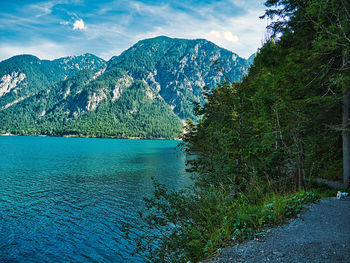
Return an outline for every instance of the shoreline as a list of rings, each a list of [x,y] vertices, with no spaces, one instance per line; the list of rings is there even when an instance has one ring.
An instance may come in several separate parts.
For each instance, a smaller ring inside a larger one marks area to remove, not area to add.
[[[111,137],[113,136],[107,137],[92,136],[88,136],[68,135],[64,135],[60,136],[56,135],[46,135],[42,134],[34,135],[29,134],[27,135],[23,135],[8,133],[2,133],[0,136],[10,136],[29,137],[47,137],[66,138],[86,138],[105,139],[118,139],[137,140],[164,140],[177,141],[181,141],[181,139],[172,138],[174,139],[165,138],[159,137],[161,138],[152,138],[132,137]]]

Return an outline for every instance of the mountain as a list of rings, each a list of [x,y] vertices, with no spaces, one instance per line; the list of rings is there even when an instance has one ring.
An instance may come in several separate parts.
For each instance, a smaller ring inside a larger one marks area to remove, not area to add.
[[[121,54],[120,56],[114,57],[107,63],[107,69],[120,68],[124,69],[132,78],[145,80],[150,87],[161,95],[164,100],[171,106],[175,114],[184,119],[187,117],[193,117],[193,101],[204,102],[202,94],[203,85],[213,87],[224,77],[228,80],[233,81],[238,81],[242,76],[246,74],[250,64],[246,60],[227,50],[220,48],[211,42],[203,39],[194,40],[172,39],[164,36],[155,38],[143,40]],[[222,71],[215,70],[215,65],[212,61],[217,61],[219,67],[223,69]]]
[[[0,109],[4,107],[9,107],[15,103],[31,96],[42,90],[46,89],[52,85],[67,78],[71,77],[81,70],[88,69],[95,71],[101,70],[106,67],[106,61],[91,54],[86,54],[81,56],[74,56],[58,59],[51,61],[47,60],[43,60],[31,55],[23,55],[15,56],[0,63]]]
[[[193,101],[204,102],[202,91],[203,85],[215,89],[215,84],[223,78],[232,81],[237,81],[248,72],[249,62],[230,51],[223,49],[204,39],[191,40],[158,37],[140,41],[120,55],[112,58],[107,62],[91,54],[63,58],[51,61],[39,59],[29,55],[16,56],[4,61],[0,62],[0,133],[27,134],[66,135],[107,137],[175,138],[182,128],[182,121],[188,117],[193,118]]]
[[[249,64],[253,64],[254,62],[254,60],[257,54],[257,52],[256,52],[252,54],[247,60]]]

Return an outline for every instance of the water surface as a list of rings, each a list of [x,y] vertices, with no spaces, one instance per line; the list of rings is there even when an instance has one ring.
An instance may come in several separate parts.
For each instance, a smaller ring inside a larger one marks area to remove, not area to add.
[[[189,183],[188,175],[185,174],[184,157],[180,152],[175,150],[176,141],[99,139],[79,138],[29,137],[0,136],[0,262],[142,262],[141,258],[129,256],[133,248],[125,239],[121,231],[124,222],[131,224],[137,235],[139,223],[135,215],[143,206],[143,198],[152,192],[151,176],[172,188],[180,188]]]

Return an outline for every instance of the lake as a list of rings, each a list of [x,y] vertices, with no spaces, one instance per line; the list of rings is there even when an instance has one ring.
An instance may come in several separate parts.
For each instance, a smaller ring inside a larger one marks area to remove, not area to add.
[[[134,248],[123,237],[122,229],[123,223],[129,223],[137,235],[138,229],[137,211],[143,210],[143,198],[150,195],[153,189],[151,176],[168,186],[177,189],[189,184],[189,178],[185,171],[185,159],[182,153],[175,149],[178,141],[77,138],[34,137],[0,136],[0,262],[143,262],[142,258],[129,256]]]

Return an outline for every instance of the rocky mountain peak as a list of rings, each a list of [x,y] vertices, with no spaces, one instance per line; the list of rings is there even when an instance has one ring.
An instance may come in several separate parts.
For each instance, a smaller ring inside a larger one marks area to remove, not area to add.
[[[0,131],[16,133],[19,126],[21,131],[34,131],[40,134],[76,134],[121,137],[174,138],[182,126],[182,121],[188,117],[195,118],[193,111],[193,101],[204,103],[202,88],[206,86],[212,88],[224,77],[229,80],[237,81],[248,72],[249,62],[230,51],[223,49],[204,39],[189,40],[160,36],[155,38],[141,40],[118,56],[113,57],[107,62],[92,54],[65,57],[50,61],[42,60],[30,55],[17,56],[0,63],[0,93]]]

